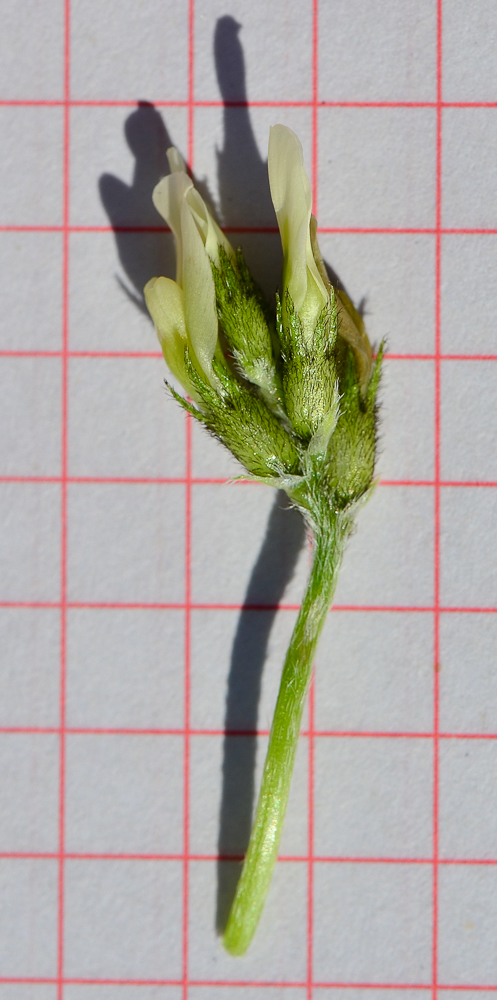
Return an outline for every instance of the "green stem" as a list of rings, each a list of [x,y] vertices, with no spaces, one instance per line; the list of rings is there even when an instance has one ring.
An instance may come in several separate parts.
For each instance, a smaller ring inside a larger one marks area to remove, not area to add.
[[[233,955],[243,955],[250,944],[263,909],[277,855],[287,804],[303,709],[310,681],[316,645],[332,601],[350,521],[339,514],[334,514],[325,528],[315,532],[313,562],[308,584],[286,656],[270,736],[256,815],[242,872],[229,916],[223,940],[226,949]]]

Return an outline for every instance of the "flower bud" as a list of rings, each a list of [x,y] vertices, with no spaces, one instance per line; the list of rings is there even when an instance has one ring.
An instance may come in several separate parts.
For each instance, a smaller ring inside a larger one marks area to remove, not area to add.
[[[182,290],[177,283],[165,277],[158,277],[150,280],[145,287],[144,292],[147,307],[153,320],[162,349],[165,360],[171,372],[179,381],[187,393],[194,399],[198,398],[188,374],[185,361],[185,349],[188,343],[185,318],[183,294]]]
[[[178,152],[173,148],[167,152],[172,173],[160,181],[153,193],[154,205],[169,225],[175,237],[177,265],[176,281],[183,294],[185,326],[187,341],[193,361],[199,372],[214,388],[219,384],[211,366],[218,342],[218,322],[211,262],[217,263],[219,259],[219,246],[223,246],[227,254],[233,255],[233,250],[210,214],[202,198],[195,189]]]
[[[283,270],[283,306],[285,310],[285,300],[287,291],[301,320],[305,339],[310,343],[316,322],[329,298],[329,289],[324,282],[313,255],[310,228],[312,209],[311,185],[304,168],[302,146],[294,132],[283,125],[275,125],[270,130],[268,158],[268,166],[271,195],[279,226],[284,257]]]

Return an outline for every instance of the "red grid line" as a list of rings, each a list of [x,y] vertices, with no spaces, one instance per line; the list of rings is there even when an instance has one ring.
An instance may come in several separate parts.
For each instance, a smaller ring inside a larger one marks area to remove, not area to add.
[[[308,1000],[313,999],[313,937],[314,915],[314,868],[313,863],[314,841],[314,731],[315,709],[315,683],[313,675],[310,686],[309,695],[308,768],[308,851],[307,874],[307,947],[306,951],[307,971],[306,996]],[[319,78],[318,52],[319,0],[312,0],[312,103],[311,166],[312,202],[314,215],[319,218],[318,187],[318,100]]]
[[[59,847],[58,870],[58,931],[57,954],[57,1000],[63,1000],[64,948],[65,806],[65,764],[66,686],[67,561],[67,483],[68,461],[68,356],[69,284],[68,279],[69,257],[69,200],[70,180],[69,175],[70,111],[69,107],[70,87],[70,0],[64,0],[64,114],[63,137],[63,239],[62,258],[63,262],[62,317],[62,425],[61,458],[62,481],[61,490],[61,548],[60,659],[60,725],[59,748],[60,757],[59,788]]]
[[[432,928],[432,1000],[437,1000],[438,968],[438,872],[439,850],[439,674],[440,652],[440,508],[441,428],[440,424],[441,414],[440,380],[441,374],[440,352],[441,346],[441,224],[442,200],[442,0],[437,0],[437,118],[436,141],[436,237],[435,264],[435,404],[434,408],[435,428],[434,560],[434,688],[433,783],[433,905]]]
[[[0,483],[32,483],[112,485],[181,485],[189,484],[197,486],[208,485],[222,485],[239,487],[246,486],[257,488],[264,484],[247,479],[231,480],[224,477],[191,477],[115,476],[58,476],[28,475],[19,474],[17,475],[0,475]],[[381,479],[375,484],[379,487],[415,487],[458,488],[497,488],[497,481],[467,480],[446,480],[437,482],[433,480],[393,480]]]
[[[274,980],[216,980],[190,979],[188,984],[198,987],[274,988],[305,988],[308,983],[298,980],[288,981]],[[63,981],[64,985],[131,986],[183,986],[182,980],[172,979],[77,978],[66,977]],[[343,982],[339,981],[315,981],[312,986],[319,988],[344,989],[422,990],[431,991],[432,987],[426,983]],[[48,977],[0,977],[0,984],[30,984],[43,985],[57,984],[58,980]],[[497,991],[497,985],[475,984],[438,984],[438,991]]]
[[[168,727],[158,728],[142,727],[66,726],[64,731],[66,735],[119,735],[172,736],[185,737],[185,727]],[[419,732],[410,730],[404,731],[376,730],[320,730],[313,728],[311,738],[358,738],[433,739],[433,731]],[[188,736],[268,737],[269,729],[237,729],[231,730],[188,726]],[[60,732],[60,727],[52,726],[22,725],[0,725],[0,735],[23,734],[56,734]],[[497,740],[497,732],[448,732],[438,731],[438,739],[483,740]],[[303,729],[300,734],[303,738],[311,735],[310,731]]]
[[[347,226],[318,226],[317,230],[318,234],[332,234],[431,235],[435,237],[439,235],[497,235],[497,228],[489,227],[482,228],[478,227],[433,227],[371,226],[367,227]],[[70,225],[66,227],[62,224],[20,224],[10,223],[0,225],[0,232],[32,232],[107,233],[170,233],[169,227],[165,225]],[[245,234],[278,234],[278,226],[246,226],[238,225],[233,227],[227,226],[221,226],[222,231],[228,234],[240,233]]]
[[[452,108],[471,109],[485,108],[492,109],[497,108],[497,101],[447,101],[373,100],[339,101],[317,100],[313,96],[310,100],[306,99],[289,101],[279,100],[201,100],[188,97],[184,100],[177,99],[169,100],[149,100],[155,107],[174,108],[221,108],[225,107],[256,108],[309,108],[313,110],[315,106],[322,108],[408,108],[431,108],[435,110]],[[65,99],[13,99],[0,99],[0,107],[90,107],[136,107],[138,101],[126,99],[90,99],[76,98],[65,101]]]
[[[187,604],[179,602],[109,602],[65,601],[65,609],[122,610],[185,610]],[[191,602],[188,606],[190,610],[251,611],[299,611],[300,604],[240,604]],[[330,609],[330,613],[339,612],[375,612],[398,613],[434,613],[435,609],[431,606],[346,605],[335,604]],[[27,608],[56,609],[61,607],[61,601],[39,601],[1,600],[0,608],[18,609]],[[497,614],[497,607],[446,606],[438,605],[439,614]]]
[[[189,807],[190,785],[190,685],[191,630],[191,545],[192,523],[191,513],[192,473],[192,416],[186,414],[186,473],[185,502],[185,597],[184,706],[184,778],[183,849],[184,853],[183,866],[182,986],[182,1000],[188,1000],[188,990],[189,970],[188,966],[189,946],[188,934],[189,926]],[[188,0],[188,165],[193,171],[194,141],[194,25],[195,11],[194,0]]]
[[[163,357],[159,350],[151,351],[133,351],[67,350],[67,358],[124,358],[128,359],[152,358],[157,359]],[[65,352],[58,350],[20,349],[22,348],[10,349],[0,349],[0,357],[62,357]],[[439,356],[439,361],[497,361],[497,354],[441,354]],[[386,352],[384,358],[390,360],[410,360],[433,361],[437,358],[434,353],[394,353]]]
[[[224,861],[231,862],[240,862],[244,859],[244,854],[228,854],[190,853],[186,855],[182,852],[177,853],[109,852],[69,852],[63,854],[64,861],[141,861],[160,862],[177,861],[212,862]],[[346,856],[304,855],[278,855],[278,863],[302,863],[311,868],[316,864],[379,864],[418,865],[433,866],[433,857],[410,857],[384,856]],[[59,852],[13,851],[1,851],[0,860],[59,860]],[[497,858],[439,858],[438,864],[452,866],[497,866]]]

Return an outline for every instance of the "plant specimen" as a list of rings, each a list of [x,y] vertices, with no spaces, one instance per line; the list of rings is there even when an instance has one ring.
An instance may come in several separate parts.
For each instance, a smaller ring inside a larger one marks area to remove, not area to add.
[[[282,291],[273,314],[247,269],[240,249],[235,252],[197,192],[176,149],[167,152],[171,171],[154,189],[153,202],[176,236],[177,280],[155,277],[145,287],[145,296],[168,366],[186,391],[187,399],[168,386],[175,399],[234,454],[251,478],[284,490],[303,516],[312,536],[313,558],[309,580],[285,660],[271,731],[253,830],[223,939],[226,949],[234,955],[244,954],[252,938],[264,905],[278,851],[300,727],[317,642],[332,601],[342,556],[359,506],[369,497],[373,484],[377,430],[377,395],[383,347],[374,361],[362,318],[344,292],[332,287],[318,247],[309,180],[304,169],[302,147],[295,133],[281,124],[270,129],[268,165],[271,194],[278,221],[284,256]]]

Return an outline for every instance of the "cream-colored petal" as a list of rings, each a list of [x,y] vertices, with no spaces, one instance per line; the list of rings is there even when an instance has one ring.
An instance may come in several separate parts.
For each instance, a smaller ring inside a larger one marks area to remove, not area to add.
[[[311,185],[304,168],[302,145],[292,130],[282,125],[275,125],[270,129],[268,163],[270,188],[281,236],[284,257],[283,286],[289,291],[297,311],[309,313],[316,317],[328,298],[328,291],[324,284],[312,252],[310,233],[310,225],[312,205]]]
[[[179,285],[183,286],[182,263],[183,259],[182,238],[181,207],[189,190],[193,187],[193,183],[186,173],[180,172],[174,172],[162,179],[155,187],[152,196],[153,202],[158,212],[165,220],[174,234],[176,246],[176,279]]]
[[[208,210],[203,199],[195,188],[191,179],[180,167],[183,162],[175,147],[171,147],[167,154],[175,154],[170,157],[171,174],[165,177],[156,185],[152,196],[155,207],[169,225],[175,236],[177,251],[177,270],[176,279],[181,286],[183,284],[181,267],[182,255],[181,205],[185,199],[210,259],[214,264],[219,265],[219,245],[223,247],[228,256],[234,259],[233,248]]]
[[[150,280],[145,287],[144,292],[147,307],[153,320],[166,362],[171,372],[180,382],[187,393],[198,402],[198,399],[188,377],[185,362],[185,349],[187,342],[183,292],[177,283],[165,277],[158,277]]]
[[[181,209],[182,251],[183,249],[182,272],[186,327],[189,341],[201,370],[213,386],[217,386],[217,380],[212,369],[212,361],[216,348],[218,337],[218,323],[213,275],[210,261],[205,249],[203,241],[189,206],[184,199]]]
[[[180,172],[187,173],[186,166],[184,161],[176,147],[172,146],[167,150],[166,156],[167,155],[168,162],[171,173]]]
[[[329,293],[332,287],[321,253],[317,238],[317,221],[315,216],[311,214],[310,227],[310,233],[311,247],[315,263],[324,285]]]
[[[281,125],[275,125],[270,130],[268,157],[268,170],[271,195],[279,226],[284,259],[283,284],[289,291],[297,311],[302,306],[307,290],[307,274],[306,243],[311,211],[311,191],[308,179],[303,168],[303,157],[302,148],[296,135],[289,129]]]
[[[219,261],[219,247],[222,246],[228,256],[234,259],[234,252],[231,245],[213,218],[199,192],[193,187],[186,193],[186,199],[203,240],[206,251],[211,261],[218,267]]]

